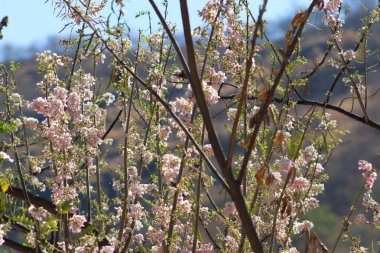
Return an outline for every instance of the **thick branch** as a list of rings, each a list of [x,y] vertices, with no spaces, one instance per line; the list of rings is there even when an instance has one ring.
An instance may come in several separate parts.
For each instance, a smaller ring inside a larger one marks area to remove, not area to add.
[[[374,129],[379,130],[380,130],[380,124],[379,124],[375,122],[368,118],[368,122],[366,122],[364,117],[361,117],[351,112],[347,111],[340,107],[335,105],[327,104],[323,102],[306,100],[302,100],[296,101],[290,100],[288,101],[294,102],[298,105],[307,105],[316,106],[332,110],[342,114],[354,120],[364,124]],[[283,103],[283,99],[278,98],[274,97],[271,101],[278,103]],[[234,99],[236,95],[229,95],[227,96],[223,96],[219,98],[223,99]],[[253,100],[258,99],[254,96],[250,96],[252,97],[248,97],[248,99]]]
[[[186,44],[188,61],[189,67],[190,72],[188,76],[196,101],[202,115],[205,127],[206,127],[210,143],[211,144],[216,158],[220,167],[221,167],[223,170],[226,164],[226,159],[223,151],[218,137],[215,130],[207,105],[202,87],[202,84],[198,74],[195,55],[192,38],[190,22],[189,18],[189,14],[186,0],[181,0],[180,2],[182,18],[185,40]]]

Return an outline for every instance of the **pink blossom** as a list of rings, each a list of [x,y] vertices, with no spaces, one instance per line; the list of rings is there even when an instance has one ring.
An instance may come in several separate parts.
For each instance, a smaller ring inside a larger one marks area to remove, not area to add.
[[[223,83],[226,79],[227,78],[224,72],[220,71],[216,72],[214,68],[211,68],[207,70],[209,76],[211,84],[219,84]]]
[[[342,0],[329,0],[325,6],[324,9],[327,11],[332,11],[339,8],[341,6],[342,2]]]
[[[88,142],[88,144],[94,147],[95,147],[103,142],[101,138],[103,133],[103,131],[98,129],[94,127],[83,127],[81,130],[81,132],[85,138]]]
[[[60,116],[65,114],[64,107],[65,109],[65,105],[64,102],[57,98],[53,98],[49,101],[48,105],[48,109],[49,110],[45,111],[45,115],[51,117],[55,117]]]
[[[211,243],[206,243],[208,244],[204,244],[200,246],[196,252],[199,253],[213,253],[214,251],[213,252],[213,247]]]
[[[288,188],[291,190],[298,193],[304,191],[308,188],[310,182],[309,181],[309,180],[303,177],[296,177],[293,182],[293,184]]]
[[[48,104],[46,100],[47,99],[41,98],[43,97],[38,97],[31,102],[30,107],[32,109],[36,112],[40,114],[45,114],[47,107],[48,109]]]
[[[306,147],[303,153],[304,154],[304,158],[307,163],[308,161],[308,163],[316,160],[318,155],[317,151],[314,147],[313,145]]]
[[[361,170],[367,171],[367,172],[372,170],[372,164],[364,160],[359,160],[358,165],[358,169]]]
[[[339,26],[340,26],[345,22],[337,16],[335,15],[326,15],[325,14],[324,19],[328,26],[332,27]]]
[[[39,221],[43,221],[48,219],[49,215],[48,211],[47,211],[42,207],[37,208],[33,205],[31,205],[28,209],[28,210],[32,217]]]
[[[94,84],[95,86],[96,80],[96,79],[90,74],[88,73],[84,75],[82,79],[82,83],[85,88],[91,88]]]
[[[363,206],[370,210],[375,210],[379,212],[380,212],[380,204],[378,203],[372,198],[371,193],[372,193],[371,190],[368,190],[368,191],[364,193],[363,200]]]
[[[289,159],[286,157],[282,157],[278,162],[280,166],[280,171],[285,174],[287,174],[290,170],[293,166],[294,168],[294,163]]]
[[[210,214],[209,208],[207,207],[201,207],[199,211],[199,216],[200,216],[202,220],[207,220]]]
[[[81,247],[76,247],[74,252],[77,253],[87,253],[88,251],[86,246],[79,246]]]
[[[140,203],[136,203],[136,204],[133,205],[133,204],[129,206],[130,212],[131,215],[134,220],[140,220],[142,216],[142,212],[143,208]]]
[[[369,173],[364,173],[362,174],[364,178],[365,182],[365,188],[368,189],[372,189],[373,185],[375,182],[377,178],[377,173],[374,171],[373,171],[368,174]]]
[[[342,53],[343,57],[345,61],[351,61],[356,58],[356,52],[351,49],[349,50],[348,50]]]
[[[100,253],[113,253],[115,250],[116,249],[112,246],[104,246],[100,249]]]
[[[206,101],[209,105],[213,105],[217,103],[219,99],[219,96],[217,90],[215,90],[212,86],[207,84],[206,82],[202,82],[203,89],[205,96]]]
[[[36,130],[38,126],[39,121],[35,118],[31,117],[28,117],[24,118],[24,119],[26,127],[32,130]]]
[[[161,172],[163,176],[163,182],[167,184],[173,181],[178,174],[179,172],[180,167],[181,159],[176,156],[172,154],[165,154],[162,158],[162,170]]]
[[[365,215],[363,214],[357,214],[357,216],[355,218],[355,223],[358,224],[365,224],[367,220],[366,219]]]
[[[308,230],[312,230],[310,229],[314,228],[314,224],[311,222],[307,220],[306,220],[298,224],[297,225],[298,231],[303,232]]]
[[[65,102],[67,98],[67,93],[68,93],[66,89],[59,86],[58,86],[54,88],[51,94],[53,96],[57,99]]]
[[[5,241],[4,238],[4,237],[6,234],[5,227],[4,229],[4,224],[0,224],[0,245],[3,245]]]
[[[299,251],[294,247],[292,247],[286,250],[281,250],[280,253],[299,253]]]
[[[186,99],[186,98],[181,97],[175,99],[177,100],[169,103],[172,108],[172,109],[174,112],[179,113],[179,118],[190,128],[191,116],[193,108],[193,103],[190,99]]]
[[[75,199],[78,195],[78,194],[76,191],[76,189],[68,186],[64,187],[65,186],[61,186],[62,182],[51,187],[52,195],[52,199],[54,204],[59,205],[64,201],[71,200]]]
[[[203,146],[203,150],[204,152],[207,156],[211,156],[213,154],[213,150],[211,144],[206,144]]]
[[[69,226],[72,232],[77,233],[81,232],[82,228],[87,220],[86,220],[85,216],[81,215],[76,215],[76,214],[72,216],[69,221]]]
[[[157,229],[151,226],[149,226],[148,229],[147,233],[148,237],[150,237],[152,241],[157,241],[155,242],[161,243],[164,239],[164,233],[161,229]]]
[[[198,12],[199,16],[201,17],[203,21],[210,23],[210,24],[215,22],[216,17],[218,9],[218,2],[217,4],[215,0],[209,0],[206,4],[201,11]]]
[[[233,237],[228,235],[229,236],[226,236],[224,240],[227,253],[228,252],[237,252],[238,248],[239,248],[239,244],[237,242]]]
[[[190,214],[192,210],[192,206],[190,202],[188,201],[190,200],[180,200],[178,204],[179,208],[182,212],[186,214]]]
[[[76,92],[74,91],[70,93],[67,99],[67,109],[71,112],[79,112],[81,109],[81,100],[80,95]]]
[[[166,126],[162,127],[162,128],[160,132],[160,136],[165,140],[167,140],[168,139],[171,132],[172,132],[170,127],[169,126]]]
[[[315,173],[318,174],[322,172],[323,170],[324,172],[324,169],[321,163],[317,163],[315,166]]]
[[[140,245],[144,242],[144,236],[140,233],[135,235],[134,236],[135,242]]]
[[[226,212],[226,214],[227,216],[231,216],[235,214],[236,212],[236,208],[234,202],[226,202],[225,206]]]
[[[41,53],[37,53],[37,57],[36,61],[40,64],[46,66],[44,67],[51,68],[56,66],[54,65],[64,66],[64,64],[62,60],[62,56],[59,56],[55,53],[51,53],[50,49]]]

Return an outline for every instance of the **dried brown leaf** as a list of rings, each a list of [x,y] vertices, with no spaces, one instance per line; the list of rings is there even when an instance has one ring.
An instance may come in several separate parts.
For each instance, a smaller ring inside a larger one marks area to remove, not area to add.
[[[242,142],[241,141],[241,145],[245,150],[246,151],[247,151],[249,146],[250,141],[251,137],[252,139],[253,133],[250,133],[246,139]]]
[[[276,137],[275,135],[274,141],[276,144],[281,145],[281,144],[285,138],[284,134],[280,131],[278,133],[277,131]]]
[[[269,186],[270,185],[274,182],[275,178],[271,172],[266,178],[265,181],[265,185]]]
[[[260,185],[264,185],[264,177],[266,170],[267,170],[265,166],[262,166],[258,172],[256,173],[255,177]]]

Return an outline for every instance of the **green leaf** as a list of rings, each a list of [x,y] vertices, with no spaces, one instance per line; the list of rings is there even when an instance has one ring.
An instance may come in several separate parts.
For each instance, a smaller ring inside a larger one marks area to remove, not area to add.
[[[3,175],[0,178],[0,184],[1,190],[4,194],[8,189],[10,185],[9,182],[9,180],[5,177],[7,176]]]
[[[293,159],[296,154],[294,153],[296,153],[297,145],[297,138],[295,130],[293,129],[291,134],[289,150],[289,156]]]
[[[73,205],[72,200],[67,200],[63,202],[62,202],[59,207],[59,213],[62,214],[66,214],[71,210]]]

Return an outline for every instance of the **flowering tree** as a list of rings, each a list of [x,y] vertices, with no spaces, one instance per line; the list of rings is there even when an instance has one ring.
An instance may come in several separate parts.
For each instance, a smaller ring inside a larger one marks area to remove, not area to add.
[[[191,29],[186,0],[180,0],[185,51],[176,39],[176,26],[167,20],[168,0],[159,5],[153,0],[148,0],[160,21],[156,31],[150,23],[148,32],[139,31],[138,38],[132,40],[123,21],[123,9],[129,6],[122,1],[84,1],[56,0],[56,7],[74,30],[78,30],[77,39],[61,41],[68,55],[59,55],[47,51],[38,55],[37,60],[43,79],[36,84],[41,96],[28,102],[19,92],[14,77],[19,65],[1,66],[1,92],[5,99],[0,124],[2,139],[0,158],[2,169],[0,177],[1,244],[22,252],[270,252],[299,252],[295,246],[301,237],[305,252],[330,252],[313,230],[314,224],[305,218],[305,214],[318,207],[318,197],[324,190],[324,183],[327,179],[324,169],[334,149],[346,132],[338,129],[328,110],[343,114],[370,127],[380,129],[380,125],[371,120],[367,110],[368,92],[366,80],[367,68],[362,74],[353,68],[357,60],[366,61],[366,43],[371,26],[378,21],[379,7],[369,12],[354,48],[344,50],[341,40],[342,33],[342,0],[312,0],[308,8],[296,14],[289,25],[282,48],[267,38],[264,15],[268,1],[264,0],[256,18],[248,1],[210,0],[198,13],[204,22],[204,26]],[[359,161],[359,170],[363,171],[363,187],[343,224],[341,231],[330,250],[334,252],[347,231],[360,199],[371,216],[358,215],[355,221],[375,227],[380,224],[380,205],[370,195],[377,176],[374,166],[365,161]],[[311,16],[320,14],[324,15],[317,25],[327,25],[331,34],[324,56],[316,62],[301,56],[302,36]],[[310,78],[327,65],[334,65],[336,77],[321,101],[306,100],[302,94],[308,91]],[[360,110],[360,116],[330,102],[341,77],[348,84],[352,99],[352,107]],[[351,252],[366,252],[360,241],[352,240]],[[109,81],[98,78],[98,70],[109,66]],[[108,19],[100,14],[111,7]],[[17,240],[9,237],[17,232]],[[152,15],[145,11],[138,15]]]

